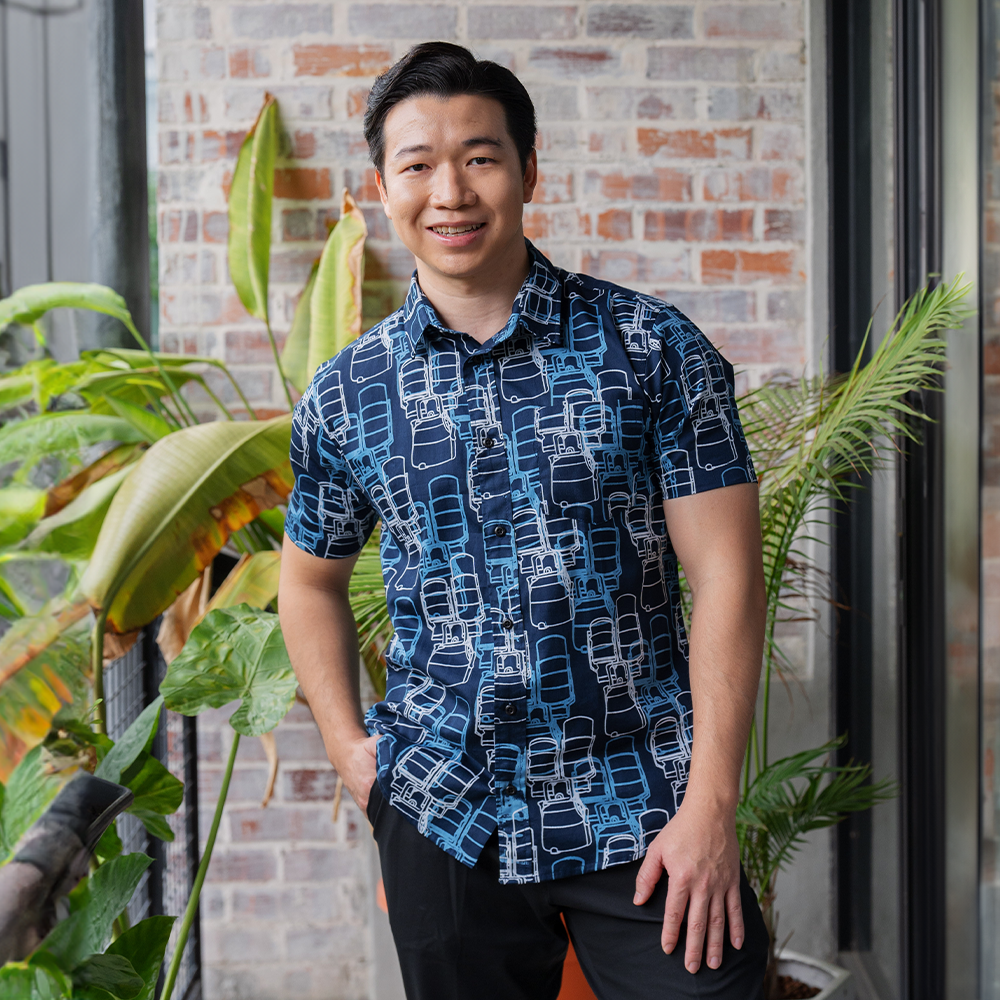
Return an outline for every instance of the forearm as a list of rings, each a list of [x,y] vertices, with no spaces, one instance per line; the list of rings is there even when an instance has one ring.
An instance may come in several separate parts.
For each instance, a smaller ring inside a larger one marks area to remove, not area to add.
[[[690,775],[686,797],[734,812],[739,793],[739,782],[758,689],[763,643],[765,606],[762,575],[752,566],[744,572],[723,575],[702,584],[695,593],[690,640],[690,676],[693,716],[693,743]]]
[[[347,593],[334,592],[294,583],[282,585],[279,595],[279,612],[282,629],[291,662],[321,733],[330,760],[338,770],[342,770],[343,756],[349,744],[367,736],[362,720],[359,678],[360,663],[357,630]]]

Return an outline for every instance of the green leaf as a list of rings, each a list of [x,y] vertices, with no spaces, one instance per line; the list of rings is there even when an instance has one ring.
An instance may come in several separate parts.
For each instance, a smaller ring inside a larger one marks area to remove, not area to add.
[[[126,466],[98,480],[87,487],[65,507],[49,517],[43,518],[24,541],[23,549],[55,553],[69,560],[86,560],[91,556],[102,525],[115,494],[132,470],[132,466]]]
[[[139,758],[142,753],[149,752],[158,727],[163,700],[161,695],[144,709],[118,740],[95,771],[95,776],[114,782],[119,782],[124,774]]]
[[[175,812],[183,800],[183,783],[170,772],[159,760],[145,753],[141,758],[142,766],[138,773],[125,782],[135,795],[135,800],[126,810],[139,818],[151,833],[163,840],[172,841],[175,835],[161,817]]]
[[[44,513],[46,500],[46,491],[16,483],[0,488],[0,546],[6,546],[17,542],[26,536]]]
[[[251,315],[267,320],[267,295],[270,247],[271,207],[273,192],[274,165],[277,152],[277,108],[273,97],[267,93],[256,121],[244,140],[237,159],[229,196],[229,225],[228,256],[230,275],[242,303]]]
[[[98,442],[112,441],[126,443],[148,440],[126,421],[117,416],[98,415],[82,412],[60,412],[42,414],[0,427],[0,465],[16,461],[34,461],[43,456],[54,454],[77,453]]]
[[[271,228],[275,165],[279,139],[277,102],[268,93],[253,132],[248,183],[248,245],[250,280],[257,306],[256,317],[268,321],[268,281],[271,244]]]
[[[313,263],[309,277],[297,303],[291,326],[281,356],[282,369],[290,382],[301,394],[309,382],[308,370],[311,324],[311,300],[319,267],[319,260]]]
[[[91,560],[81,584],[82,591],[95,607],[108,607],[108,620],[117,632],[127,632],[151,622],[207,567],[233,531],[252,521],[263,510],[285,501],[294,483],[288,458],[291,418],[290,414],[264,422],[215,422],[182,429],[155,443],[141,458],[112,501]]]
[[[74,970],[72,978],[76,992],[83,997],[90,990],[104,991],[116,1000],[134,1000],[143,992],[145,985],[143,978],[138,975],[131,962],[124,955],[111,953],[93,955]]]
[[[124,400],[109,396],[105,399],[117,415],[128,422],[144,440],[155,441],[171,433],[173,429],[163,418],[147,409]]]
[[[63,776],[47,774],[44,767],[42,746],[35,746],[22,759],[7,782],[0,820],[0,862],[4,862],[12,855],[19,840],[44,811],[55,797],[66,780]]]
[[[254,608],[266,608],[277,597],[281,555],[278,551],[260,552],[243,556],[220,586],[206,607],[206,613],[216,608],[234,607],[244,603]]]
[[[113,920],[124,910],[152,859],[143,854],[135,853],[114,858],[101,866],[70,894],[71,915],[56,926],[43,942],[41,948],[53,956],[65,971],[71,972],[93,954],[102,951],[110,938]]]
[[[0,969],[0,1000],[68,1000],[72,992],[72,985],[68,977],[56,966],[44,957],[32,956],[27,962],[9,962]]]
[[[362,213],[345,188],[340,219],[329,235],[321,257],[311,301],[311,321],[305,382],[311,380],[318,367],[337,353],[360,334],[362,317],[363,252],[367,229]]]
[[[94,852],[99,861],[103,863],[122,854],[123,845],[116,828],[117,821],[113,821],[104,832],[95,847]]]
[[[277,615],[241,605],[235,608],[214,610],[194,629],[183,650],[171,664],[160,689],[168,708],[186,715],[196,715],[208,708],[218,708],[238,698],[243,702],[230,719],[233,730],[244,735],[258,736],[273,729],[287,713],[294,701],[296,682],[283,641]]]
[[[61,602],[52,602],[37,616],[24,617],[13,624],[0,640],[0,780],[6,780],[26,751],[44,739],[57,712],[70,705],[83,709],[89,701],[91,621],[90,610],[84,602],[71,605]]]
[[[49,282],[41,284],[24,286],[0,302],[0,330],[13,322],[30,327],[47,312],[54,308],[81,308],[109,315],[118,319],[131,329],[133,325],[132,318],[122,297],[111,289],[98,284],[67,282]]]
[[[172,916],[157,915],[146,918],[127,930],[107,948],[105,955],[120,955],[128,959],[135,971],[143,979],[144,987],[133,1000],[153,1000],[158,977],[173,924],[176,918]]]

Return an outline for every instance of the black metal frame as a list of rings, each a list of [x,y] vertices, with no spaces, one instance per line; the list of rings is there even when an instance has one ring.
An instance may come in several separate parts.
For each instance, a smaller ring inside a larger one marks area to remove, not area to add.
[[[863,349],[865,361],[871,352],[864,338],[872,311],[871,114],[870,56],[871,48],[871,0],[833,0],[827,5],[830,210],[830,326],[833,370],[847,373]],[[832,574],[838,614],[833,639],[833,695],[837,734],[847,734],[847,742],[838,755],[840,763],[872,761],[873,638],[872,633],[872,507],[869,475],[858,475],[848,487],[849,503],[840,505],[834,515]],[[838,940],[840,949],[869,950],[871,946],[872,821],[870,812],[854,813],[837,827]]]
[[[933,421],[919,421],[920,444],[901,440],[902,458],[899,479],[899,541],[900,613],[899,617],[901,826],[901,994],[909,1000],[937,1000],[945,994],[945,695],[944,410],[942,393],[926,392],[912,402]],[[897,307],[941,270],[940,115],[940,0],[895,0],[894,73],[896,84],[896,277]]]

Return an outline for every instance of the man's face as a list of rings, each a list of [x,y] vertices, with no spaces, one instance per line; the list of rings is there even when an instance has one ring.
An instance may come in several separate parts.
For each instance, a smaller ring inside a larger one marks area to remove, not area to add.
[[[446,278],[465,279],[485,278],[510,252],[521,254],[523,204],[531,200],[537,174],[534,151],[523,174],[516,148],[507,129],[503,107],[494,99],[466,94],[445,99],[426,95],[407,99],[394,107],[385,120],[385,163],[378,184],[385,212],[402,241],[422,264]]]

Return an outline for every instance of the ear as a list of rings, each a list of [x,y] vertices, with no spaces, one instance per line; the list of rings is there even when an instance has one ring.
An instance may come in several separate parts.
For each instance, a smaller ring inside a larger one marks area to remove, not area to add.
[[[383,207],[384,213],[388,219],[392,219],[388,198],[383,177],[380,171],[376,170],[375,174],[376,178],[376,182],[380,197]]]
[[[525,204],[531,202],[538,178],[537,157],[536,150],[533,148],[529,155],[527,165],[524,173],[523,184],[523,200]]]

